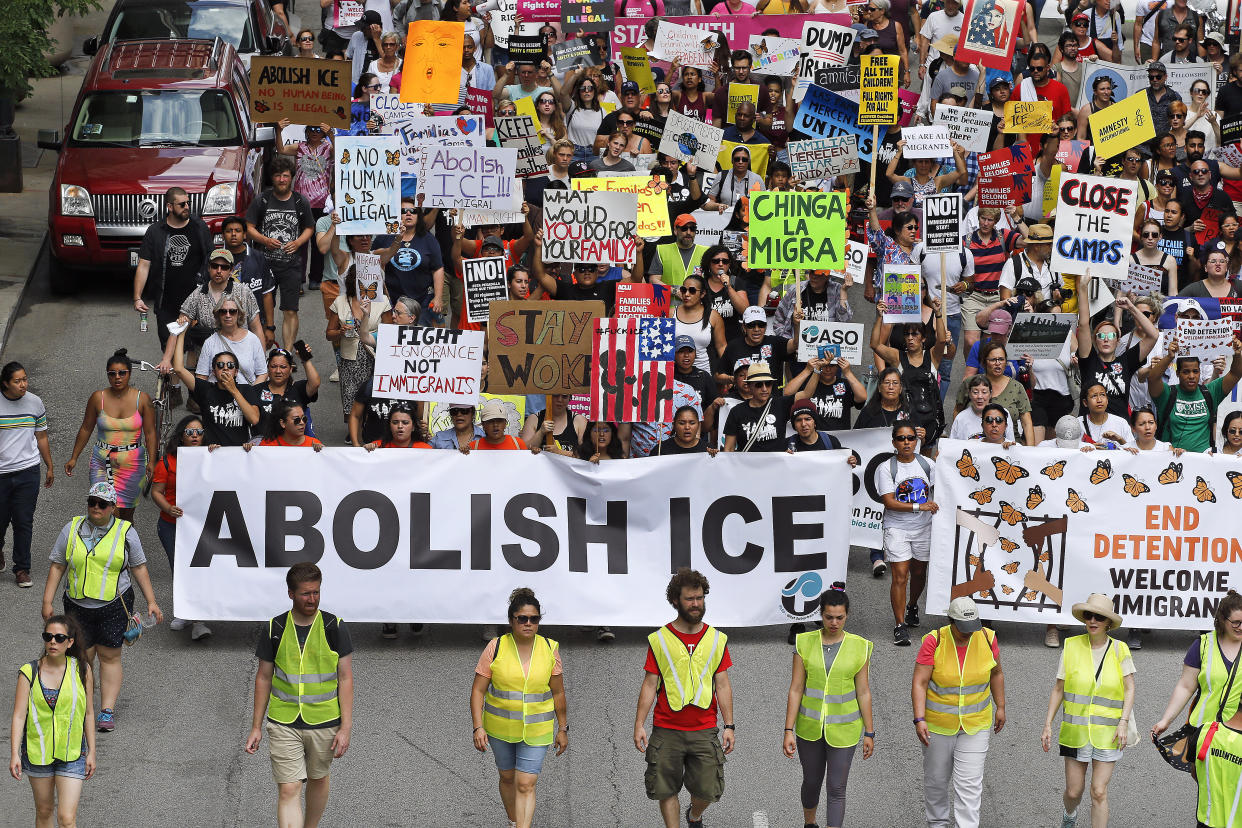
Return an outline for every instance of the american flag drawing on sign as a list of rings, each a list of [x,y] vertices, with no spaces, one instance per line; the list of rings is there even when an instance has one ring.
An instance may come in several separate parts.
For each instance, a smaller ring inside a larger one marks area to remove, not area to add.
[[[602,318],[596,320],[591,377],[591,420],[621,422],[671,422],[673,414],[674,348],[676,333],[675,320],[671,318],[637,317],[624,319]]]

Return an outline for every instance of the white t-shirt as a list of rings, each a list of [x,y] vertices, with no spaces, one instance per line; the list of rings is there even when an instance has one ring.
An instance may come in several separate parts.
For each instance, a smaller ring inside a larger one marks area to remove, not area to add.
[[[228,341],[217,332],[207,339],[201,349],[195,372],[204,374],[209,382],[215,383],[216,379],[213,364],[214,357],[225,350],[230,351],[236,358],[238,369],[236,380],[238,385],[254,384],[257,376],[267,373],[267,363],[262,343],[253,332],[247,331],[245,337],[241,342]]]
[[[1090,416],[1084,415],[1080,418],[1083,424],[1085,433],[1090,435],[1091,440],[1096,443],[1104,442],[1103,434],[1110,431],[1122,438],[1123,444],[1129,446],[1134,445],[1134,437],[1128,422],[1117,415],[1111,413],[1106,415],[1106,419],[1104,425],[1097,425],[1091,421]]]
[[[596,110],[581,108],[572,108],[566,120],[566,128],[567,138],[577,146],[592,147],[603,118],[605,114],[602,109]]]
[[[973,439],[981,439],[983,434],[981,414],[975,412],[973,408],[969,406],[957,415],[952,424],[949,436],[952,439],[966,440]],[[1016,442],[1012,422],[1006,419],[1005,440]]]
[[[926,19],[919,33],[928,39],[930,43],[934,43],[944,35],[950,33],[960,33],[964,20],[964,14],[960,11],[956,17],[950,18],[943,9],[934,12]],[[927,65],[941,55],[937,49],[929,47]]]
[[[1137,0],[1133,19],[1147,18],[1141,30],[1140,43],[1150,46],[1154,40],[1156,14],[1146,17],[1156,7],[1167,8],[1172,4],[1166,0]]]
[[[1049,299],[1048,292],[1054,281],[1054,276],[1047,261],[1037,267],[1034,262],[1025,253],[1021,253],[1020,258],[1022,262],[1022,273],[1018,278],[1032,276],[1040,283],[1041,290],[1044,294],[1043,299]],[[1014,273],[1013,257],[1009,257],[1003,266],[999,282],[1000,287],[1013,291],[1017,280]]]
[[[896,467],[896,481],[890,471],[891,462],[881,463],[877,477],[877,490],[880,495],[895,494],[899,503],[926,503],[932,499],[930,489],[934,476],[931,472],[931,462],[925,458],[930,471],[926,474],[917,459],[909,463],[897,462]],[[886,527],[900,529],[904,531],[929,531],[932,520],[932,513],[923,511],[916,512],[892,511],[886,509],[884,519]]]
[[[933,298],[939,298],[941,281],[940,265],[941,255],[937,253],[926,253],[924,242],[918,242],[912,250],[912,259],[917,262],[921,261],[921,274],[929,294]],[[951,288],[963,279],[973,278],[975,270],[973,254],[968,250],[964,250],[964,256],[952,252],[944,254],[943,259],[945,264],[947,285]],[[961,304],[960,295],[950,291],[947,296],[947,316],[954,316],[960,314]]]

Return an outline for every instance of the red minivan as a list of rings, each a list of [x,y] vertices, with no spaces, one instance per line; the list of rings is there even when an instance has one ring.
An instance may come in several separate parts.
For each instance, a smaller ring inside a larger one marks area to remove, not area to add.
[[[232,46],[218,38],[213,40],[152,40],[115,42],[102,47],[89,68],[63,135],[40,141],[38,146],[60,152],[49,201],[50,286],[59,293],[74,289],[78,271],[131,269],[137,265],[137,252],[147,227],[164,216],[163,195],[170,186],[182,187],[189,195],[192,213],[201,216],[215,234],[226,216],[243,213],[260,187],[266,150],[274,141],[274,127],[253,125],[249,115],[249,94],[246,70]]]

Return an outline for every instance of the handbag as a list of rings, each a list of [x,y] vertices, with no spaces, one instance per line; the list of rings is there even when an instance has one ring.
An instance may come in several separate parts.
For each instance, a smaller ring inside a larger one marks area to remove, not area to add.
[[[123,594],[118,595],[127,616],[127,625],[123,635],[125,646],[131,646],[139,640],[143,631],[143,623],[140,615],[135,612],[131,612],[130,608],[126,606]]]
[[[1188,717],[1186,723],[1177,730],[1162,737],[1153,737],[1153,741],[1160,756],[1174,769],[1188,773],[1197,780],[1195,762],[1202,725],[1192,725]],[[1228,698],[1239,661],[1242,661],[1242,652],[1233,663],[1222,698],[1222,702]],[[1218,709],[1215,722],[1210,725],[1209,733],[1204,742],[1203,751],[1206,751],[1220,722],[1221,711]],[[1192,710],[1202,696],[1200,687],[1196,693],[1191,705]]]

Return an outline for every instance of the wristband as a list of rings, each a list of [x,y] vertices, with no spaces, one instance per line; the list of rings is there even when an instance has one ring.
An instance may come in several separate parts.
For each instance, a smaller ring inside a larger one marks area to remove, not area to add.
[[[792,728],[785,728],[784,731],[787,732],[794,732],[796,731]]]
[[[735,730],[735,725],[733,724],[725,724],[724,726],[723,724],[723,729],[734,730]]]
[[[919,723],[925,722],[925,718],[923,717],[915,717],[912,722],[916,725]]]
[[[863,736],[866,737],[872,738],[874,740],[876,735],[875,732],[864,731]]]
[[[480,729],[483,729],[482,725],[477,727],[476,726],[472,732],[472,733],[475,732]]]
[[[919,503],[916,502],[911,504],[912,506],[912,511],[917,512],[921,509]]]

